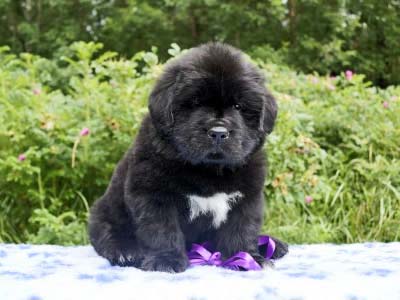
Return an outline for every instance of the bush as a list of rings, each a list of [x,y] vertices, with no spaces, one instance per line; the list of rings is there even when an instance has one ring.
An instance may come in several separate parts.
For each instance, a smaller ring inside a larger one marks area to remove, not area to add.
[[[0,219],[0,240],[17,242],[24,241],[67,244],[87,242],[85,231],[89,205],[104,191],[116,163],[130,144],[139,126],[141,118],[146,111],[147,97],[152,83],[161,68],[157,63],[157,56],[153,53],[139,53],[129,60],[117,59],[115,53],[108,52],[95,56],[101,45],[92,43],[76,43],[71,46],[69,56],[62,57],[59,61],[51,61],[25,53],[19,58],[9,54],[4,47],[0,59],[1,67],[0,124],[0,171],[2,175],[0,181],[1,214]],[[50,83],[57,83],[57,87],[52,87]]]
[[[370,240],[389,241],[400,239],[400,177],[398,173],[400,169],[399,152],[400,131],[398,130],[400,123],[399,114],[400,88],[391,87],[385,90],[376,89],[363,81],[363,75],[342,75],[334,78],[297,74],[289,70],[270,65],[263,65],[270,79],[270,85],[279,99],[280,109],[277,128],[271,136],[267,147],[270,159],[270,173],[266,185],[266,191],[269,198],[265,230],[294,242],[358,242]]]
[[[89,205],[104,192],[116,164],[131,143],[147,110],[147,98],[155,79],[163,69],[155,52],[141,52],[129,59],[122,59],[112,52],[101,53],[101,44],[79,42],[72,45],[59,60],[49,60],[28,54],[17,57],[9,53],[7,47],[0,50],[0,208],[0,241],[65,244],[87,244],[86,227]],[[270,173],[265,184],[267,203],[264,230],[291,242],[352,242],[370,240],[400,240],[400,182],[399,171],[400,111],[400,88],[377,89],[364,82],[362,75],[342,74],[335,78],[298,74],[285,67],[259,61],[269,80],[269,86],[278,100],[280,110],[276,130],[270,135],[266,150],[269,156]],[[175,44],[170,52],[177,56],[181,50]]]

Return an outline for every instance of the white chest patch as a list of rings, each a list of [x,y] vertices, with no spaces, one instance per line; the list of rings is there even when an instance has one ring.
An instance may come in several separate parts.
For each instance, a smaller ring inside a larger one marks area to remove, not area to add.
[[[223,193],[217,193],[213,195],[208,197],[204,197],[193,195],[188,196],[190,208],[190,220],[193,220],[200,215],[210,213],[213,218],[213,227],[217,228],[226,220],[227,216],[232,204],[244,195],[238,191],[229,194]]]

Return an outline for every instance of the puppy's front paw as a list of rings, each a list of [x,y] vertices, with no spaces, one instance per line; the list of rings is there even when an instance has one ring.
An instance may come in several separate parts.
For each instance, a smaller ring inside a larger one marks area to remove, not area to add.
[[[274,265],[273,264],[270,260],[266,260],[263,256],[258,253],[253,253],[251,254],[255,261],[263,268]]]
[[[189,264],[187,256],[180,254],[176,252],[164,252],[162,253],[147,254],[142,262],[141,269],[148,271],[157,271],[173,273],[177,273],[185,271]]]
[[[275,251],[272,257],[272,259],[277,259],[281,258],[287,254],[289,250],[288,244],[273,237],[273,239],[275,242],[276,246]]]

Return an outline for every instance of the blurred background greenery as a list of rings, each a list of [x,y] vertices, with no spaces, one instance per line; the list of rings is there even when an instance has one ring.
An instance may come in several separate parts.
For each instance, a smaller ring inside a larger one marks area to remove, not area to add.
[[[89,207],[105,190],[115,165],[133,141],[147,108],[148,95],[166,60],[181,54],[181,50],[208,40],[222,40],[242,48],[266,75],[269,88],[278,100],[279,110],[277,125],[265,149],[269,156],[270,172],[265,184],[266,215],[263,231],[293,243],[384,241],[400,240],[400,20],[399,15],[400,1],[352,1],[299,0],[277,1],[153,0],[149,1],[53,0],[0,1],[0,61],[0,242],[21,242],[63,244],[67,245],[87,243],[86,225]]]
[[[350,68],[359,73],[366,74],[367,78],[380,86],[400,83],[400,0],[394,0],[191,0],[0,0],[0,45],[9,45],[14,53],[28,52],[50,57],[62,55],[66,48],[75,40],[102,42],[106,50],[116,51],[124,56],[129,57],[141,50],[148,50],[153,46],[158,47],[161,59],[167,59],[167,50],[173,41],[183,48],[188,48],[203,42],[214,40],[222,40],[241,48],[254,57],[264,58],[288,65],[304,72],[316,71],[321,74],[339,74],[344,68]]]

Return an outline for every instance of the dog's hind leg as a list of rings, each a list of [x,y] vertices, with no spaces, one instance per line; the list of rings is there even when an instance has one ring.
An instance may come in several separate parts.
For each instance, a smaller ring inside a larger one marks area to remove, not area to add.
[[[91,210],[89,225],[89,231],[90,241],[97,253],[107,259],[111,265],[126,266],[132,266],[139,267],[143,258],[142,252],[137,245],[134,234],[134,229],[130,221],[128,216],[118,215],[117,219],[114,214],[123,212],[123,210],[116,212],[115,207],[107,208],[107,204],[101,200],[97,201]]]

